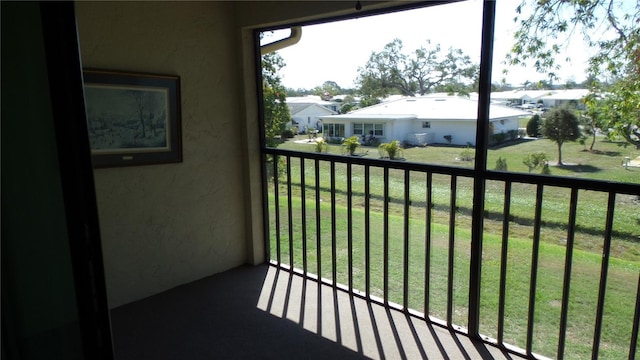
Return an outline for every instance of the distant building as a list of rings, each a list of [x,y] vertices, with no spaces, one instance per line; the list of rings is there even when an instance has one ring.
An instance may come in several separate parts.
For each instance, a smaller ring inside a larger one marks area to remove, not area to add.
[[[294,126],[298,126],[298,132],[301,133],[313,130],[322,130],[322,125],[319,121],[319,117],[324,116],[337,114],[337,112],[329,109],[330,108],[313,103],[295,103],[297,102],[290,103],[287,99],[287,104],[289,108],[292,121],[286,124],[289,127]]]
[[[564,90],[557,90],[553,92],[553,94],[541,97],[545,107],[551,108],[552,107],[559,107],[563,105],[570,105],[575,106],[576,109],[584,109],[585,107],[583,100],[589,93],[589,89],[568,89]]]
[[[343,138],[355,135],[364,139],[375,138],[382,142],[394,140],[398,140],[415,145],[421,145],[433,143],[440,143],[458,145],[475,145],[476,127],[478,104],[476,100],[454,96],[440,95],[429,95],[421,97],[406,97],[353,111],[347,114],[318,117],[323,124],[323,137],[328,138]],[[522,116],[530,116],[529,112],[498,105],[490,105],[490,122],[494,134],[517,134],[518,126],[518,119]]]

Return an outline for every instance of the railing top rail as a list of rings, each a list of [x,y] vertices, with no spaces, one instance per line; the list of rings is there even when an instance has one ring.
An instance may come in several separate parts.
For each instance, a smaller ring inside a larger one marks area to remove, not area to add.
[[[380,159],[376,159],[354,156],[340,155],[269,148],[264,148],[264,153],[268,154],[326,161],[349,164],[366,165],[376,167],[414,171],[468,177],[482,176],[488,180],[507,181],[515,183],[540,184],[548,186],[597,191],[631,195],[640,195],[640,184],[624,183],[620,182],[579,178],[511,172],[491,171],[493,170],[478,171],[474,169],[403,161]]]

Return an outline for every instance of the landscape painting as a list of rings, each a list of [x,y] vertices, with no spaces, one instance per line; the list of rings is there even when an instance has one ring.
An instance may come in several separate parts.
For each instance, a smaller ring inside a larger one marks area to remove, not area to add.
[[[103,167],[154,164],[181,161],[181,157],[178,100],[178,81],[176,77],[142,75],[93,71],[85,71],[85,96],[88,132],[90,141],[94,167]]]

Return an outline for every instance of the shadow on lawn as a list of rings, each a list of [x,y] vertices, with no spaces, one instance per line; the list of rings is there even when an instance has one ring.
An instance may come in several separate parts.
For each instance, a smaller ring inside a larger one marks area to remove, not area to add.
[[[617,151],[604,151],[595,149],[593,150],[582,150],[588,152],[589,152],[592,154],[599,155],[603,155],[611,157],[617,157],[621,155],[621,152]]]
[[[554,165],[554,167],[560,168],[566,170],[571,171],[575,173],[593,173],[602,171],[602,169],[601,168],[590,165],[576,164],[562,164],[560,165]]]
[[[495,150],[501,149],[505,147],[513,146],[528,142],[537,140],[537,138],[533,138],[528,137],[524,138],[520,138],[503,142],[498,144],[492,145],[491,144],[488,149]]]
[[[636,234],[624,231],[613,229],[612,236],[623,241],[627,241],[635,243],[640,243],[640,237]],[[567,222],[557,219],[544,219],[540,222],[542,227],[565,230],[567,226]],[[535,220],[533,217],[519,216],[511,214],[509,217],[509,221],[522,226],[535,226]],[[594,227],[588,227],[577,225],[575,230],[579,233],[584,233],[590,235],[602,235],[602,229]],[[503,212],[489,211],[484,209],[484,219],[499,222],[503,222]],[[451,209],[448,204],[438,203],[432,203],[430,208],[434,211],[449,213]],[[455,210],[457,214],[464,215],[471,217],[473,209],[469,207],[461,206],[456,206]],[[409,207],[426,208],[427,205],[425,201],[409,201]],[[388,204],[404,205],[404,199],[400,198],[388,197]],[[376,194],[369,194],[370,201],[384,202],[384,197]],[[335,189],[335,193],[341,196],[346,196],[347,192],[339,189]],[[364,196],[364,192],[353,191],[351,195],[356,197],[360,196]],[[327,187],[320,187],[321,191],[330,193],[331,189]],[[315,186],[310,186],[306,189],[310,191],[315,191]],[[292,185],[298,186],[301,184],[293,182]],[[372,208],[376,206],[371,204]]]

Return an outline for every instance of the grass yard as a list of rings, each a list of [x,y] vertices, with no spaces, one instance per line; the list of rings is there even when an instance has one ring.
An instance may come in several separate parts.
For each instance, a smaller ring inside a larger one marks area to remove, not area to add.
[[[566,353],[572,359],[590,359],[601,260],[598,254],[578,250],[574,253]],[[600,357],[605,358],[625,358],[631,333],[639,263],[613,259],[609,269],[608,285]],[[556,354],[565,252],[565,246],[542,243],[540,249],[539,266],[535,308],[534,351],[552,357]],[[510,236],[508,244],[509,248],[505,322],[505,341],[525,348],[532,241]],[[330,194],[324,190],[321,196],[320,247],[317,243],[314,194],[306,197],[306,233],[307,265],[310,272],[317,272],[318,250],[321,257],[321,277],[332,279],[332,239]],[[501,233],[486,234],[484,241],[481,308],[481,334],[497,337],[497,323]],[[448,225],[433,224],[431,230],[430,303],[429,314],[446,320],[447,272],[449,258]],[[412,216],[409,226],[409,306],[424,312],[425,266],[425,220]],[[454,251],[454,292],[452,320],[459,325],[466,326],[467,308],[470,231],[468,227],[456,227]],[[403,291],[404,217],[392,214],[389,218],[389,300],[401,304]],[[383,218],[381,212],[370,212],[371,289],[373,295],[383,296]],[[352,247],[354,288],[365,290],[365,263],[364,224],[365,214],[362,208],[353,206],[352,211]],[[335,210],[337,282],[348,284],[348,219],[346,206],[336,206]],[[292,239],[295,267],[303,268],[302,204],[300,198],[292,198]],[[286,196],[280,198],[280,253],[283,262],[289,263],[289,240]],[[276,257],[275,226],[270,233],[272,258]],[[273,218],[275,210],[271,197],[270,214]]]
[[[567,176],[634,183],[640,183],[640,167],[630,167],[626,169],[622,166],[623,157],[629,156],[632,160],[640,156],[640,152],[623,141],[608,141],[599,136],[592,152],[587,151],[591,140],[589,138],[586,145],[582,145],[576,142],[566,142],[562,147],[564,167],[551,166],[551,175]],[[497,158],[502,157],[507,159],[508,171],[528,173],[528,168],[522,162],[528,154],[536,152],[544,152],[551,163],[557,162],[558,152],[556,144],[548,139],[539,139],[535,140],[518,140],[509,145],[488,150],[488,169],[494,169]],[[472,168],[475,162],[459,160],[461,154],[466,148],[440,145],[422,147],[414,147],[403,150],[405,161]],[[296,143],[295,140],[302,140],[307,138],[300,136],[280,144],[278,148],[300,151],[314,152],[314,145],[306,143]],[[361,147],[356,151],[361,155],[372,158],[379,158],[378,148],[373,147]],[[329,144],[328,153],[340,155],[344,154],[342,146]],[[541,171],[537,169],[533,173]]]
[[[613,257],[640,262],[640,198],[628,195],[619,195],[616,199],[616,207],[614,219],[614,237],[616,244],[612,249]],[[580,236],[576,245],[579,249],[601,253],[606,211],[607,194],[590,191],[579,191],[578,198],[577,229]],[[606,180],[622,179],[628,182],[640,183],[640,168],[625,168],[611,155],[594,154],[583,150],[581,145],[571,143],[564,146],[565,158],[567,162],[582,156],[582,161],[604,169],[599,172],[576,172],[552,166],[552,175],[581,176]],[[570,190],[545,186],[542,212],[543,224],[542,241],[553,244],[561,244],[566,238],[566,225],[568,217]],[[533,208],[535,201],[535,186],[524,184],[513,184],[510,217],[512,221],[511,231],[514,236],[525,239],[532,238]],[[433,147],[405,149],[405,157],[408,161],[433,163],[454,166],[472,166],[471,162],[456,161],[461,148]],[[504,184],[494,181],[488,181],[485,195],[485,230],[489,233],[501,232],[504,192]],[[434,175],[432,190],[435,223],[448,223],[450,203],[450,176]],[[528,152],[553,150],[556,145],[547,140],[536,140],[489,151],[489,160],[502,156],[507,158],[508,165],[524,157]],[[458,178],[456,204],[460,217],[458,226],[470,228],[471,218],[473,184],[470,178]],[[426,194],[425,175],[413,173],[410,180],[410,199],[413,205],[412,212],[419,216],[424,213]],[[372,211],[382,211],[383,183],[382,169],[372,168],[370,181]],[[404,196],[404,172],[390,170],[390,192],[391,202],[402,203]],[[345,164],[336,164],[336,193],[346,194],[347,171]],[[354,166],[351,178],[355,195],[364,193],[363,167]],[[320,176],[320,187],[328,191],[330,187],[329,164],[321,161]],[[292,159],[292,184],[300,185],[300,163],[298,159]],[[595,147],[604,153],[613,153],[615,148],[621,151],[618,144],[601,141]],[[297,150],[308,150],[312,145],[288,141],[279,148]],[[314,179],[314,169],[307,164],[305,174],[306,179]],[[329,152],[339,154],[341,146],[330,146]],[[346,197],[337,197],[338,204],[346,207]],[[509,171],[528,171],[520,160],[521,167]],[[369,148],[369,157],[375,151],[377,157],[377,150]],[[391,208],[391,213],[403,211],[401,205],[397,211]],[[300,191],[298,187],[294,187],[294,193]]]
[[[603,335],[600,350],[602,358],[624,358],[628,347],[640,266],[640,200],[635,196],[617,195],[612,246],[612,260],[609,272]],[[590,191],[579,191],[577,221],[566,352],[572,358],[589,358],[595,314],[605,222],[607,194]],[[557,348],[560,307],[570,193],[567,189],[545,187],[544,193],[534,335],[534,351],[553,357]],[[322,277],[331,278],[332,255],[331,250],[331,203],[335,201],[335,225],[337,282],[348,284],[347,259],[349,252],[347,241],[347,178],[352,182],[353,239],[354,287],[364,290],[364,167],[353,164],[350,178],[345,164],[335,164],[335,190],[332,195],[329,162],[319,162]],[[535,185],[513,184],[510,217],[505,341],[521,347],[525,345],[533,229],[533,205],[535,201]],[[481,333],[495,338],[497,325],[498,287],[504,190],[502,182],[488,181],[485,196],[485,206]],[[616,143],[599,140],[594,148],[597,152],[584,151],[583,145],[569,142],[563,146],[563,159],[568,165],[563,167],[551,166],[552,175],[570,176],[640,183],[640,168],[625,168],[620,165],[623,156],[637,157],[640,152]],[[444,319],[446,315],[449,218],[451,203],[451,176],[434,174],[432,188],[432,241],[429,314]],[[453,323],[465,326],[467,318],[468,275],[473,179],[458,177],[456,187],[454,274],[454,294]],[[426,175],[412,171],[410,176],[409,239],[409,306],[420,311],[424,310],[425,259]],[[389,299],[401,304],[403,287],[404,191],[404,172],[391,169],[389,173]],[[383,250],[383,178],[381,169],[371,168],[370,185],[371,252],[372,294],[382,296]],[[541,139],[528,141],[488,151],[490,168],[500,156],[506,158],[509,171],[528,172],[522,160],[528,153],[543,151],[552,162],[557,155],[556,143]],[[294,266],[302,268],[302,196],[300,159],[291,159],[291,181]],[[315,206],[314,169],[308,161],[305,166],[306,234],[309,271],[316,272],[317,256]],[[452,166],[472,167],[474,162],[457,160],[463,148],[440,146],[404,149],[404,160]],[[286,177],[280,177],[281,256],[288,263],[289,244]],[[286,141],[279,148],[313,152],[313,145]],[[359,148],[360,155],[379,158],[377,148]],[[271,222],[272,258],[275,258],[275,225]],[[340,145],[329,145],[329,153],[342,154]],[[270,217],[274,216],[273,184],[271,184]]]

